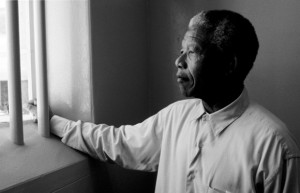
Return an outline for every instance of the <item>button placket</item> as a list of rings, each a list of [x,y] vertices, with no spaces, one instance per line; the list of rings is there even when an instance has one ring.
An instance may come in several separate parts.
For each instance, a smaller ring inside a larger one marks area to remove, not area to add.
[[[202,183],[203,180],[202,177],[203,170],[202,165],[202,150],[206,143],[207,144],[208,144],[212,141],[213,137],[210,122],[210,118],[209,114],[203,114],[197,121],[192,124],[194,124],[193,129],[191,145],[189,160],[189,164],[187,176],[187,186],[191,186],[193,184],[200,187],[204,187]]]
[[[194,136],[192,137],[193,141],[192,140],[191,147],[190,162],[187,175],[187,184],[188,186],[194,183],[194,179],[200,177],[201,175],[201,159],[202,147],[202,143],[207,140],[206,139],[208,135],[209,130],[208,126],[207,117],[208,116],[204,115],[199,119],[197,120],[196,125],[194,128]],[[203,180],[197,179],[198,183]]]

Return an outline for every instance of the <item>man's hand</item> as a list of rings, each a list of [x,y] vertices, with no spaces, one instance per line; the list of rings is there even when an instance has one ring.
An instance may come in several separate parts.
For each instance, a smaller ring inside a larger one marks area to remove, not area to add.
[[[33,117],[34,122],[37,123],[37,99],[31,99],[33,100],[29,100],[25,108],[25,109],[29,111],[29,112]],[[51,119],[54,115],[49,106],[49,120],[51,120]]]
[[[32,115],[33,119],[34,122],[37,123],[37,101],[36,99],[32,99],[31,101],[30,99],[25,107],[26,110],[29,111],[30,114]]]

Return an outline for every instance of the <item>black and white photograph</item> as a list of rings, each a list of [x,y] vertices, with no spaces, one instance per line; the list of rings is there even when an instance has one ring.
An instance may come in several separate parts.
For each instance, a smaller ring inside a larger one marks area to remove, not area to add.
[[[300,193],[300,1],[294,0],[99,0],[0,0],[0,193]]]

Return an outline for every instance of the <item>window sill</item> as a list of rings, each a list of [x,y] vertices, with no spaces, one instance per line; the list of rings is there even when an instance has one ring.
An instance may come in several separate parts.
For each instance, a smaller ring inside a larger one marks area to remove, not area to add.
[[[53,136],[46,138],[41,137],[37,132],[37,125],[33,123],[24,124],[24,136],[25,146],[20,146],[14,145],[10,140],[10,134],[8,124],[2,123],[0,126],[0,179],[0,192],[63,192],[67,191],[76,192],[94,192],[93,180],[91,176],[92,167],[99,167],[94,164],[91,165],[91,161],[84,155],[66,146],[60,142],[60,140]]]

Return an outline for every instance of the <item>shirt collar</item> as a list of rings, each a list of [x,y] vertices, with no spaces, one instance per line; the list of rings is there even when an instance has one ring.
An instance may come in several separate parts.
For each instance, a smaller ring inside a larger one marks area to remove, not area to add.
[[[241,116],[248,106],[249,104],[249,99],[248,94],[246,89],[244,87],[244,89],[240,96],[234,101],[230,104],[223,108],[211,114],[208,114],[209,119],[208,119],[211,125],[212,130],[213,130],[215,135],[217,135],[220,133],[231,124],[239,117]]]
[[[201,117],[206,113],[205,110],[204,106],[203,105],[201,100],[199,99],[196,104],[192,114],[190,118],[191,121],[193,121]]]
[[[216,137],[218,135],[226,128],[232,123],[240,116],[241,116],[248,106],[249,104],[249,99],[247,91],[245,87],[244,89],[238,98],[231,103],[225,107],[215,112],[210,114],[205,112],[202,102],[199,106],[194,114],[194,115],[191,120],[200,119],[204,119],[204,116],[207,122],[209,122],[212,129]]]

